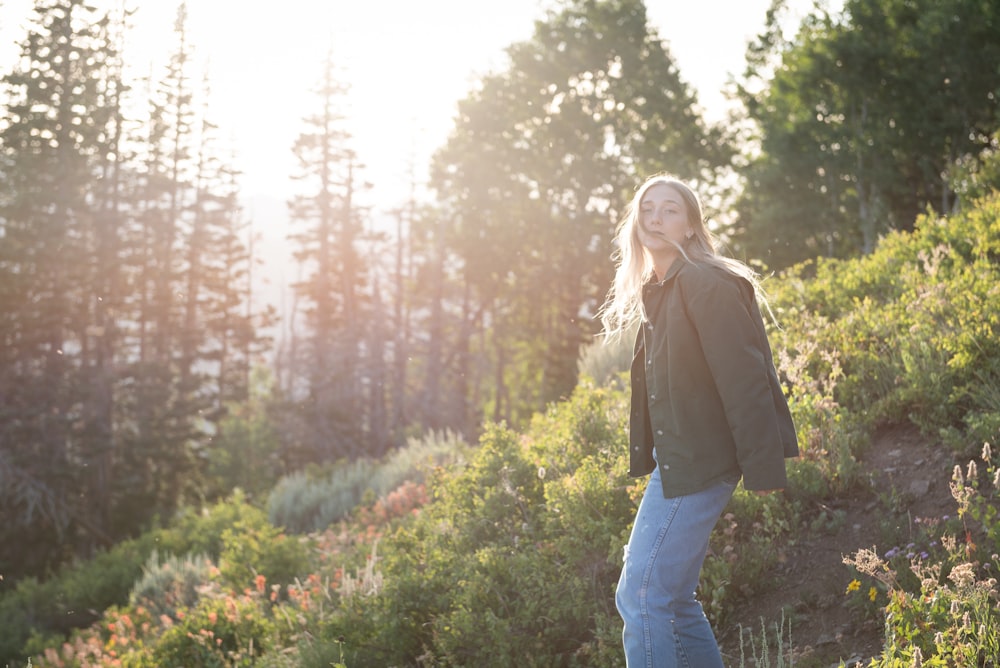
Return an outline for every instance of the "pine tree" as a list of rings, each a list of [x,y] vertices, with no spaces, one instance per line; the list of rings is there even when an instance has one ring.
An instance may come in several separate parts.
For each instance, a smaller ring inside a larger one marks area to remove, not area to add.
[[[298,359],[291,360],[296,375],[303,379],[304,395],[294,397],[304,421],[296,447],[308,461],[329,461],[342,457],[354,458],[366,452],[365,391],[362,362],[365,352],[365,299],[366,271],[361,262],[359,245],[364,239],[362,212],[355,199],[362,186],[357,175],[360,164],[350,145],[351,135],[345,127],[346,117],[342,107],[349,88],[337,79],[332,55],[327,56],[318,92],[320,111],[304,120],[307,129],[298,137],[293,149],[299,163],[297,178],[303,191],[290,202],[291,218],[301,229],[290,237],[297,245],[295,257],[306,273],[294,287],[304,304],[305,321]]]
[[[133,140],[140,149],[135,183],[130,199],[135,221],[126,240],[128,269],[133,287],[129,302],[129,321],[134,324],[122,342],[127,389],[118,408],[128,417],[119,430],[122,474],[116,477],[116,524],[135,528],[157,514],[168,515],[197,483],[195,453],[205,436],[199,428],[200,415],[209,403],[200,391],[203,378],[196,374],[195,350],[199,348],[200,337],[192,333],[185,300],[197,299],[200,278],[193,279],[184,271],[190,268],[191,256],[188,249],[201,224],[197,210],[197,116],[191,82],[193,48],[188,39],[186,3],[179,4],[174,28],[176,43],[163,76],[149,96],[149,116]]]
[[[107,179],[113,170],[108,157],[117,154],[118,100],[121,84],[116,50],[110,39],[108,16],[100,17],[81,0],[52,0],[35,5],[35,23],[22,44],[20,62],[3,79],[9,101],[0,135],[3,175],[0,198],[0,480],[0,524],[4,532],[17,531],[19,540],[0,540],[9,572],[25,567],[40,569],[55,562],[78,542],[87,545],[107,542],[107,497],[98,497],[94,508],[76,506],[76,498],[94,490],[100,477],[107,474],[110,352],[103,337],[109,317],[101,298],[113,299],[120,279],[102,265],[116,249],[115,191]],[[86,472],[97,469],[97,477],[88,481]]]

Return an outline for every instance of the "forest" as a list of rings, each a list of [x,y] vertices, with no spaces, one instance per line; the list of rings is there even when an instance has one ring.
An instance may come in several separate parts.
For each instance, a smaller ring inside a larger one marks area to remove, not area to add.
[[[297,278],[294,313],[280,313],[255,293],[260,263],[237,171],[192,77],[185,2],[179,2],[169,65],[142,82],[126,77],[128,12],[95,10],[84,0],[39,0],[15,64],[0,79],[0,661],[9,666],[620,666],[620,624],[612,602],[622,549],[641,486],[625,475],[628,346],[603,345],[596,315],[611,281],[612,232],[634,188],[648,175],[666,170],[696,185],[726,251],[759,269],[775,316],[769,333],[804,452],[791,466],[788,493],[760,499],[739,489],[703,573],[700,596],[714,625],[730,623],[734,606],[758,593],[776,557],[772,546],[837,523],[832,500],[868,496],[885,516],[906,517],[905,501],[873,485],[861,461],[874,432],[888,425],[910,425],[955,463],[940,472],[958,510],[871,538],[872,545],[926,544],[924,552],[860,551],[844,557],[845,604],[885,630],[883,651],[865,666],[995,666],[999,665],[1000,473],[990,445],[1000,437],[1000,5],[992,0],[846,0],[835,14],[819,4],[791,32],[781,28],[785,5],[775,0],[729,91],[737,105],[725,121],[710,124],[640,0],[558,0],[536,23],[531,38],[507,47],[505,66],[483,76],[458,104],[451,133],[429,164],[428,198],[402,202],[388,231],[375,224],[363,196],[366,181],[343,105],[349,93],[332,58],[316,65],[316,107],[305,111],[294,146],[296,195],[287,202]],[[849,656],[806,656],[777,626],[774,665],[828,666]],[[274,339],[278,317],[291,318],[293,336]],[[743,644],[726,659],[744,666]]]

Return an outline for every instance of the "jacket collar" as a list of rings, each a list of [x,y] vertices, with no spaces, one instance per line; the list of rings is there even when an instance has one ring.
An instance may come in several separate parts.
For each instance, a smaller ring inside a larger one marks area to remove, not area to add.
[[[687,261],[682,255],[678,255],[668,269],[662,280],[659,280],[654,271],[646,283],[646,287],[665,284],[673,278],[681,269],[683,265],[687,263]]]

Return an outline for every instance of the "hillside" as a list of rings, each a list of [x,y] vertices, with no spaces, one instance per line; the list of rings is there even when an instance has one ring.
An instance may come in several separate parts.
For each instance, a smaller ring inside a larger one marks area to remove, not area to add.
[[[947,486],[955,460],[947,448],[927,438],[910,425],[881,429],[858,459],[870,477],[870,490],[850,498],[840,498],[817,505],[816,513],[837,517],[827,527],[800,537],[794,544],[779,547],[779,561],[765,576],[772,583],[764,592],[740,604],[732,616],[733,622],[719,632],[721,646],[729,666],[740,666],[740,625],[760,637],[762,617],[773,636],[773,625],[783,617],[790,622],[794,665],[803,668],[867,666],[869,660],[882,654],[884,631],[881,620],[859,615],[849,604],[846,588],[852,576],[841,558],[863,548],[876,547],[881,554],[896,546],[885,543],[886,534],[912,535],[912,522],[954,514],[956,505]],[[744,640],[745,664],[751,665],[749,644]]]
[[[628,478],[624,453],[630,405],[618,350],[597,344],[581,357],[581,381],[573,392],[521,427],[488,423],[472,448],[439,434],[383,460],[286,477],[273,489],[266,513],[239,493],[208,508],[194,508],[173,521],[41,582],[27,581],[0,599],[0,661],[41,666],[125,665],[140,668],[168,665],[254,665],[276,668],[421,666],[622,666],[621,623],[613,601],[624,545],[644,481]],[[731,668],[946,665],[997,668],[1000,646],[996,577],[1000,547],[1000,467],[985,443],[1000,434],[1000,200],[996,196],[947,219],[921,218],[912,233],[889,234],[872,254],[853,260],[823,260],[791,270],[768,285],[771,306],[783,325],[770,334],[798,430],[802,456],[789,462],[789,487],[784,494],[762,496],[738,490],[717,529],[702,574],[700,594]],[[67,614],[83,609],[94,613],[68,635]]]

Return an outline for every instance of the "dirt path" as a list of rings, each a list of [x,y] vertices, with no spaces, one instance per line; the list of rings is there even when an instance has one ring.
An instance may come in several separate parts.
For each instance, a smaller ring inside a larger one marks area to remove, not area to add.
[[[773,585],[738,607],[728,628],[719,630],[720,643],[728,666],[739,668],[741,660],[739,625],[761,638],[761,617],[773,636],[775,623],[784,618],[791,623],[792,653],[795,668],[827,668],[839,666],[842,661],[848,666],[867,665],[869,659],[882,653],[884,630],[880,620],[868,619],[847,604],[846,588],[853,576],[841,559],[861,548],[876,548],[881,555],[910,533],[917,518],[939,518],[956,510],[948,485],[955,461],[947,447],[933,443],[909,427],[895,427],[877,433],[870,448],[860,457],[871,478],[871,489],[855,498],[839,499],[816,509],[816,517],[825,511],[839,520],[824,531],[806,532],[787,551],[787,559],[776,565],[766,577],[773,579]],[[749,644],[745,640],[743,654],[745,665],[754,666]],[[771,665],[777,665],[773,648],[770,653]]]

